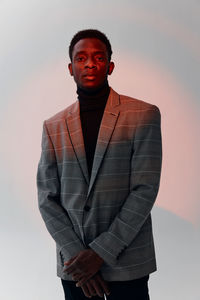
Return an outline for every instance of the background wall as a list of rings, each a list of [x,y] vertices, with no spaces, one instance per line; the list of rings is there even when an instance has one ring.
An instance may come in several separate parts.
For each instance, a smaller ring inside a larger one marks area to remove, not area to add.
[[[199,279],[200,275],[200,238],[199,163],[199,153],[200,149],[198,116],[200,108],[200,73],[199,69],[200,57],[200,0],[171,0],[167,1],[151,0],[120,1],[116,0],[105,1],[57,0],[28,0],[9,1],[1,0],[0,5],[1,59],[1,89],[0,132],[1,136],[0,159],[1,204],[0,229],[1,236],[0,275],[0,298],[6,300],[45,300],[64,299],[60,281],[56,276],[56,267],[55,244],[46,229],[38,210],[35,178],[40,154],[40,146],[43,120],[51,116],[76,100],[76,87],[67,70],[68,58],[68,46],[73,35],[79,30],[87,28],[96,28],[102,30],[110,38],[114,53],[113,57],[116,67],[113,74],[109,79],[110,84],[116,91],[158,105],[162,114],[163,163],[160,190],[153,212],[154,235],[157,253],[158,271],[151,275],[150,286],[151,300],[169,299],[196,300],[200,299]]]

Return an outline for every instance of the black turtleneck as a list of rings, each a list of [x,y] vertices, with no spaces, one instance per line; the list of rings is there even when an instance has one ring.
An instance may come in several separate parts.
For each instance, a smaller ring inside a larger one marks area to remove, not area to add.
[[[107,81],[102,87],[97,90],[89,91],[84,90],[79,87],[77,89],[78,98],[80,105],[80,115],[83,135],[86,155],[89,175],[91,177],[91,173],[96,144],[99,130],[103,114],[109,94],[110,88]]]

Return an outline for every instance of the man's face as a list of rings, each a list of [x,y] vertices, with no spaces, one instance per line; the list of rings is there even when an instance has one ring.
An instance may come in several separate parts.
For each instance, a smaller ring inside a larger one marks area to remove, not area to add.
[[[107,49],[105,44],[101,41],[96,38],[85,38],[78,41],[75,45],[73,49],[72,56],[72,62],[68,66],[71,75],[73,76],[76,83],[79,87],[88,90],[94,90],[102,86],[106,80],[107,76],[111,74],[114,68],[114,62],[109,62],[108,57]]]

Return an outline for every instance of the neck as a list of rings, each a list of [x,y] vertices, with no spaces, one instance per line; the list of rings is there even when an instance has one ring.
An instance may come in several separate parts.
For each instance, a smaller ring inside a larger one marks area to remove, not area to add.
[[[97,97],[101,97],[106,95],[109,94],[110,89],[108,83],[107,79],[102,86],[94,90],[95,89],[88,90],[90,89],[85,89],[81,87],[77,86],[77,90],[78,98],[85,98],[89,99],[89,98],[93,99]]]
[[[80,105],[80,109],[81,111],[92,110],[100,109],[105,107],[110,91],[110,88],[107,81],[106,81],[103,86],[95,90],[90,91],[82,89],[83,88],[77,87],[77,90],[78,98]]]

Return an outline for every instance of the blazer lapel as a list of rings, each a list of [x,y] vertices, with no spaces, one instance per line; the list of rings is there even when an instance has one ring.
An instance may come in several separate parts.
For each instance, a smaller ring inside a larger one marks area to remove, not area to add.
[[[87,183],[89,186],[89,175],[87,165],[86,155],[85,151],[84,142],[82,131],[80,115],[80,109],[78,100],[72,105],[72,109],[69,113],[69,117],[66,119],[70,137],[71,139],[72,145],[76,154],[76,155],[84,176]]]
[[[111,88],[110,87],[110,92],[106,105],[102,119],[98,135],[96,147],[94,157],[91,175],[87,197],[89,196],[97,175],[104,156],[105,152],[107,148],[113,132],[118,118],[119,112],[119,108],[117,107],[120,103],[119,94],[118,94]]]

